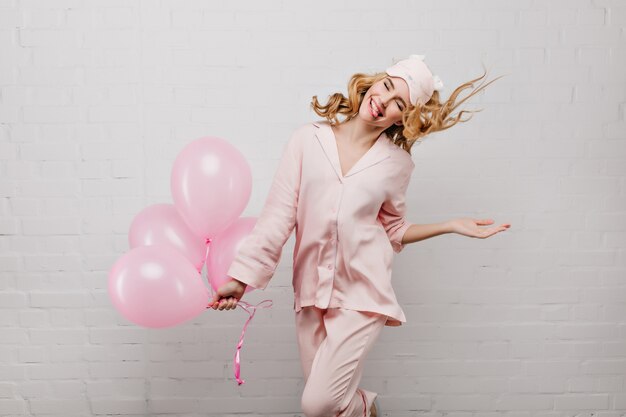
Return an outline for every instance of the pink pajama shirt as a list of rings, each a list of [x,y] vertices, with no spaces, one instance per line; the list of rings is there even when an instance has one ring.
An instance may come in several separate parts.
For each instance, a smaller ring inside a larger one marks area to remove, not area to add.
[[[397,300],[391,283],[393,255],[403,250],[402,237],[411,224],[406,218],[405,195],[414,166],[411,155],[399,147],[383,132],[372,146],[353,166],[345,176],[341,173],[337,143],[329,122],[324,120],[302,125],[295,129],[285,146],[265,204],[254,228],[242,243],[227,274],[257,289],[265,289],[273,275],[281,257],[283,247],[295,227],[296,239],[293,256],[294,311],[313,305],[323,309],[337,307],[360,311],[369,311],[388,316],[386,326],[399,326],[407,320]]]

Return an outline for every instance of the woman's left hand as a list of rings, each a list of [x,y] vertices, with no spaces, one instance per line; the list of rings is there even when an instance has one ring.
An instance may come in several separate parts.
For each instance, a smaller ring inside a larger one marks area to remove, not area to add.
[[[490,219],[459,218],[458,219],[454,219],[447,222],[450,232],[456,233],[470,237],[479,238],[486,238],[502,231],[507,230],[510,226],[510,224],[503,224],[499,226],[484,228],[479,228],[479,226],[493,224],[494,220]]]

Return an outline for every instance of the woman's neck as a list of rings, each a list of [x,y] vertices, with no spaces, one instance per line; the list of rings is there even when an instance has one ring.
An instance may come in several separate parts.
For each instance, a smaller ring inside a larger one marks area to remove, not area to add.
[[[350,146],[355,146],[361,148],[367,148],[371,147],[383,131],[383,128],[369,126],[360,121],[358,117],[333,126],[334,133],[341,135],[343,141]]]

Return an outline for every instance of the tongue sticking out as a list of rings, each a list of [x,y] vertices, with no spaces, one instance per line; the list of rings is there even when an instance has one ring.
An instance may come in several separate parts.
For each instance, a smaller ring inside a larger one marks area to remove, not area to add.
[[[381,114],[377,109],[374,103],[373,99],[370,99],[370,107],[371,107],[373,114],[374,112],[374,117],[378,118]]]

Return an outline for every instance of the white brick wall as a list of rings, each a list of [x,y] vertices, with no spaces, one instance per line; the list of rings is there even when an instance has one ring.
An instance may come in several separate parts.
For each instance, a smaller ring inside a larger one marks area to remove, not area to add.
[[[268,290],[247,295],[251,303],[270,297],[275,306],[258,311],[247,332],[242,354],[242,387],[234,380],[232,358],[247,313],[242,309],[224,312],[209,310],[189,323],[166,330],[147,330],[125,320],[111,305],[106,288],[109,267],[128,249],[127,232],[134,215],[151,203],[170,202],[169,175],[176,154],[191,140],[208,134],[227,138],[245,154],[254,172],[254,189],[244,216],[257,216],[266,197],[280,150],[294,127],[319,118],[309,109],[310,98],[344,90],[352,72],[383,71],[393,57],[422,53],[445,82],[444,98],[461,83],[480,75],[484,61],[492,78],[508,73],[463,108],[484,109],[469,122],[434,135],[413,151],[416,168],[408,193],[409,220],[420,223],[440,222],[458,216],[492,217],[498,223],[511,222],[511,229],[483,241],[450,234],[411,245],[395,260],[394,285],[409,322],[400,328],[386,327],[369,356],[361,385],[379,393],[385,417],[624,417],[626,413],[626,0],[443,0],[439,2],[323,1],[318,2],[169,0],[0,0],[0,416],[299,416],[303,384],[295,336],[289,263],[294,241],[291,236],[280,267]]]

